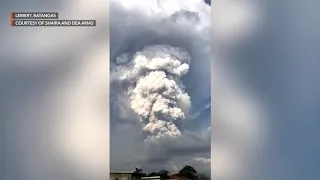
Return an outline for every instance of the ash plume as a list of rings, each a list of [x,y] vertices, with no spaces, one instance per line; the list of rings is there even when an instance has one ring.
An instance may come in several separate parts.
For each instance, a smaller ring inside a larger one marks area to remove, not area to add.
[[[181,134],[178,125],[180,121],[185,120],[191,104],[189,95],[185,92],[184,88],[185,88],[181,81],[181,77],[187,73],[188,73],[191,57],[188,52],[181,48],[164,45],[156,45],[152,46],[148,46],[135,54],[131,58],[127,53],[117,57],[116,62],[112,64],[113,67],[111,71],[111,83],[120,82],[126,84],[126,88],[129,99],[130,106],[135,113],[139,116],[143,131],[147,132],[151,138],[158,138],[166,135],[173,136],[180,136]]]
[[[192,118],[198,104],[202,104],[202,101],[210,96],[211,33],[211,8],[202,0],[192,0],[188,1],[180,0],[110,0],[110,8],[110,94],[110,158],[110,168],[115,170],[122,169],[131,169],[139,165],[145,171],[157,171],[162,168],[174,171],[184,165],[185,162],[194,162],[193,157],[206,158],[210,157],[210,133],[206,130],[210,123],[210,117]],[[197,160],[196,166],[202,169]],[[208,134],[202,137],[204,131]],[[206,172],[211,168],[206,166]],[[134,152],[135,156],[128,156]]]

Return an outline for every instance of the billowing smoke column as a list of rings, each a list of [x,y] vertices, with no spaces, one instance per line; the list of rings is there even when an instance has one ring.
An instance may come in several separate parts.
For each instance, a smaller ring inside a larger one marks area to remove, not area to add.
[[[179,122],[185,119],[191,105],[189,96],[184,90],[184,86],[181,81],[181,77],[187,73],[189,69],[189,65],[191,58],[188,52],[180,48],[163,45],[156,45],[152,46],[148,46],[131,57],[127,54],[124,54],[118,57],[111,71],[111,83],[116,82],[124,82],[127,86],[127,93],[129,97],[130,105],[133,110],[140,118],[145,132],[149,133],[151,138],[158,138],[166,135],[171,136],[179,136],[181,133],[178,127]]]

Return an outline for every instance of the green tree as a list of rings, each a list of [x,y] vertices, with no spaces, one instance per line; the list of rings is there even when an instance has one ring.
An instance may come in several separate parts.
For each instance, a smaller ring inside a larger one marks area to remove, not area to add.
[[[158,175],[157,172],[150,172],[149,174],[148,172],[148,177],[157,176]]]
[[[178,174],[180,175],[178,176],[186,177],[184,178],[191,179],[198,179],[198,172],[191,166],[187,165],[185,166],[180,170]]]
[[[164,169],[162,170],[160,170],[157,174],[157,176],[160,176],[160,179],[169,179],[170,178],[169,173],[169,171]]]
[[[135,169],[134,173],[139,173],[143,172],[143,169],[139,168],[134,167],[136,168]]]
[[[134,174],[136,174],[141,177],[144,177],[148,175],[142,171],[144,170],[140,168],[136,168],[135,166],[135,169]]]
[[[199,173],[198,175],[198,179],[201,180],[211,180],[210,176],[205,173]]]

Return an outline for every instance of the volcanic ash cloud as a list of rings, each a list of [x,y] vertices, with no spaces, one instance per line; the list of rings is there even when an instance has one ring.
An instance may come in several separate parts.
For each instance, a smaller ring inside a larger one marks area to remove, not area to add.
[[[123,54],[116,59],[116,63],[112,64],[111,77],[111,83],[118,82],[125,86],[129,99],[130,106],[137,115],[139,116],[143,131],[149,134],[151,138],[157,138],[168,135],[169,136],[180,136],[181,132],[178,124],[185,119],[191,105],[189,94],[185,93],[184,86],[181,81],[181,77],[187,73],[189,69],[190,57],[189,53],[183,49],[164,45],[155,45],[146,47],[132,56],[128,54]]]

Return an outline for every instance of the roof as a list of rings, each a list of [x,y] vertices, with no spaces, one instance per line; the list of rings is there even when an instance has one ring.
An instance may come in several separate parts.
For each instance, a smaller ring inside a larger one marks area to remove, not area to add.
[[[141,177],[141,179],[160,179],[162,177],[158,176],[154,176],[150,177]]]

